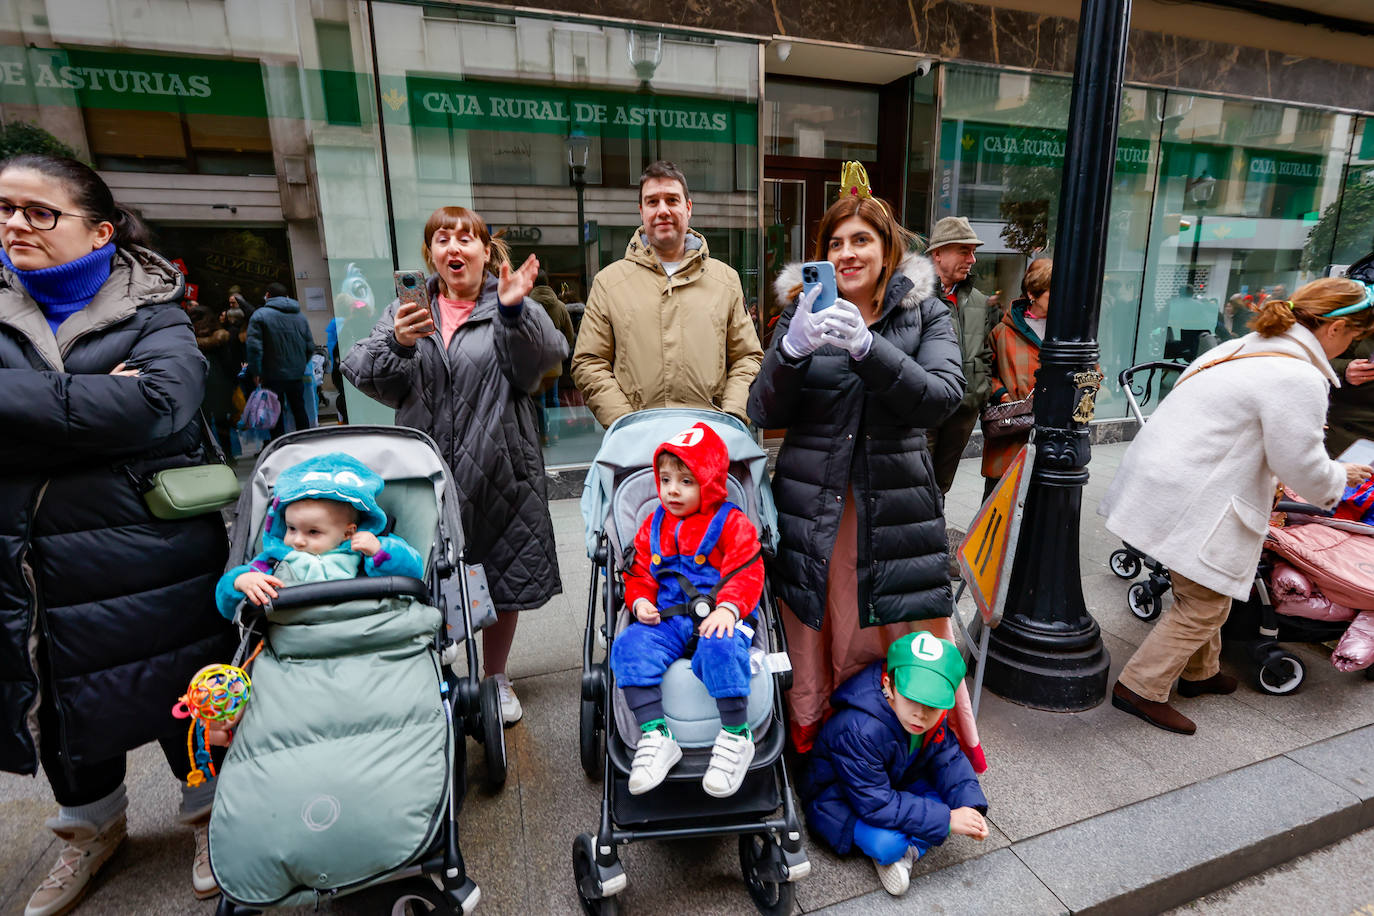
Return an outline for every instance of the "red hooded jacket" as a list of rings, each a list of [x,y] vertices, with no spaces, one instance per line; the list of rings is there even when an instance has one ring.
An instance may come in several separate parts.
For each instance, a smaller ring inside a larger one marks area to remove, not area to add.
[[[658,584],[650,569],[650,559],[653,554],[689,553],[699,544],[718,508],[727,498],[728,453],[721,439],[708,425],[698,423],[659,446],[654,455],[655,468],[660,455],[670,451],[689,468],[700,487],[701,503],[696,513],[678,518],[667,512],[661,527],[661,544],[650,546],[652,515],[644,521],[636,536],[634,564],[625,573],[626,603],[632,610],[638,598],[645,598],[657,606]],[[764,571],[756,529],[745,513],[737,509],[730,513],[715,548],[708,556],[708,564],[725,574],[745,565],[718,593],[716,603],[731,603],[744,618],[756,607],[762,594]]]

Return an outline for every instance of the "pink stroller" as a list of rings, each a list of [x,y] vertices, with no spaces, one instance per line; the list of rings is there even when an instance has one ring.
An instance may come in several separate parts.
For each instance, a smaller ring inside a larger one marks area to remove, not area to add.
[[[1309,642],[1339,640],[1331,656],[1332,664],[1341,671],[1364,670],[1367,678],[1374,679],[1374,530],[1374,526],[1338,518],[1314,506],[1295,501],[1287,491],[1274,508],[1251,602],[1235,605],[1226,630],[1257,625],[1257,636],[1251,637],[1250,653],[1258,664],[1258,686],[1264,692],[1277,695],[1294,693],[1305,679],[1306,669],[1302,659],[1278,646],[1278,639]]]

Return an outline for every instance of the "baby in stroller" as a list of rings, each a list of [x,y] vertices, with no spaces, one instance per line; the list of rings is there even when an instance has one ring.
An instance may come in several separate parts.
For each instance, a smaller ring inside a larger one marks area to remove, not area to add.
[[[706,424],[698,423],[660,445],[653,458],[661,504],[642,524],[635,539],[635,562],[625,573],[625,602],[636,618],[613,644],[610,663],[642,732],[627,786],[631,794],[641,795],[660,785],[683,754],[665,720],[661,685],[668,666],[691,651],[692,669],[715,700],[722,725],[701,785],[706,793],[722,799],[738,791],[756,751],[747,719],[753,627],[744,622],[757,607],[763,586],[764,573],[758,534],[744,511],[727,500],[728,453],[720,437]]]
[[[423,577],[423,562],[417,551],[394,534],[385,534],[388,520],[376,501],[385,484],[381,477],[352,456],[337,452],[311,457],[281,472],[263,529],[263,550],[249,563],[231,568],[219,580],[215,598],[221,614],[231,620],[243,599],[261,607],[278,596],[277,590],[285,585],[353,578],[359,575]]]

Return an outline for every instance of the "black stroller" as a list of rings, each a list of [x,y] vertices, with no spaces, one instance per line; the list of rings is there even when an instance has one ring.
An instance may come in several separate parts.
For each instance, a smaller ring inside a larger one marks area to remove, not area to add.
[[[664,707],[685,755],[660,788],[639,796],[630,796],[627,783],[639,730],[614,681],[606,657],[594,661],[596,645],[603,640],[608,645],[630,620],[623,604],[622,571],[631,563],[636,530],[658,503],[652,456],[657,445],[696,421],[708,422],[726,443],[731,461],[728,488],[731,501],[746,510],[758,529],[766,555],[776,546],[776,512],[766,480],[766,455],[742,425],[724,414],[696,409],[660,409],[622,416],[608,431],[589,474],[581,501],[592,567],[583,651],[580,756],[586,775],[604,786],[598,830],[579,835],[573,843],[573,869],[578,897],[586,914],[614,914],[628,880],[618,856],[618,846],[639,840],[738,835],[741,871],[755,904],[765,914],[791,913],[795,902],[795,882],[810,873],[810,863],[803,848],[801,823],[782,758],[786,731],[781,696],[792,680],[783,631],[771,591],[765,582],[754,641],[749,718],[757,743],[755,756],[739,792],[726,799],[712,798],[700,786],[719,725],[714,705],[684,659],[675,663],[664,678]]]

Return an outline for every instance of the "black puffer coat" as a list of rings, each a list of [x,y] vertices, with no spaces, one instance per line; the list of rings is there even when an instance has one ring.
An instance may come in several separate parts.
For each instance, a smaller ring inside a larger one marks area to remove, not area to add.
[[[567,356],[567,345],[542,306],[527,297],[520,315],[513,323],[498,314],[497,279],[488,275],[471,316],[453,335],[446,352],[439,329],[410,347],[400,346],[394,336],[395,301],[388,307],[368,337],[356,343],[343,360],[343,375],[365,394],[397,410],[396,423],[423,431],[433,438],[452,471],[460,497],[468,561],[484,564],[496,610],[509,611],[537,608],[561,590],[533,393],[539,386],[542,376]],[[438,280],[432,276],[428,283],[430,302],[437,302]],[[437,307],[432,312],[437,330],[443,319]]]
[[[64,321],[55,339],[44,316],[13,275],[0,269],[0,569],[0,770],[31,774],[37,769],[38,702],[55,702],[62,733],[41,735],[77,763],[97,763],[183,727],[169,709],[201,666],[230,660],[234,632],[213,608],[213,588],[227,555],[227,539],[219,513],[174,523],[153,519],[129,475],[204,462],[197,411],[202,401],[206,366],[180,302],[185,280],[171,264],[149,250],[117,249],[109,278],[86,308]],[[138,378],[110,376],[120,361],[141,372]]]
[[[858,597],[861,627],[950,615],[952,606],[944,519],[924,431],[941,423],[959,404],[964,387],[959,346],[946,304],[935,298],[935,270],[926,258],[911,254],[888,285],[868,356],[860,362],[834,346],[824,346],[808,357],[794,362],[779,349],[795,310],[795,304],[782,314],[749,397],[749,416],[763,427],[788,429],[772,480],[782,543],[771,570],[776,593],[806,625],[819,630],[825,613],[828,570],[848,486],[856,497]],[[790,265],[776,281],[780,299],[801,283],[800,265]]]

